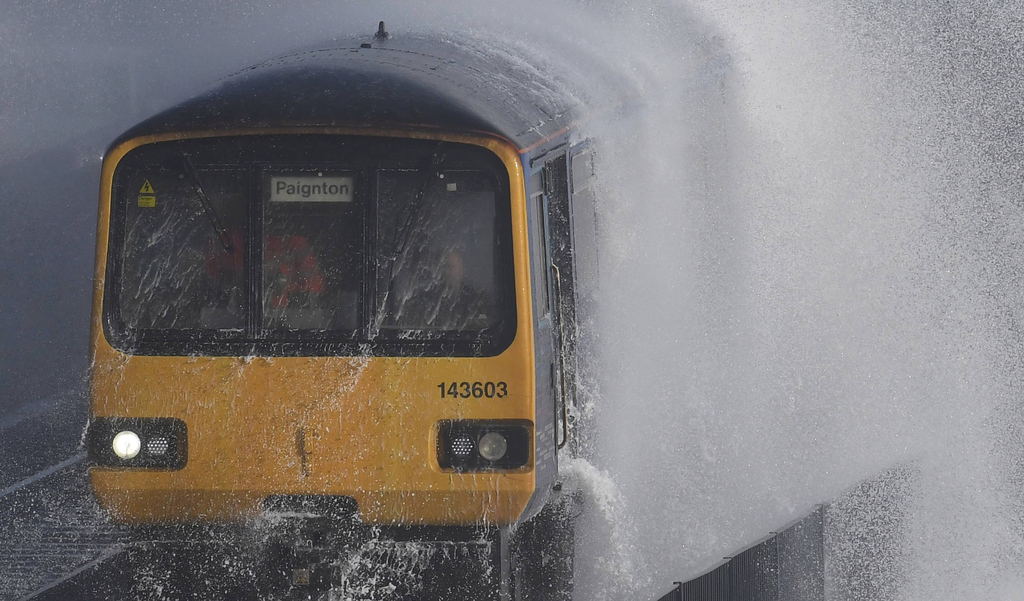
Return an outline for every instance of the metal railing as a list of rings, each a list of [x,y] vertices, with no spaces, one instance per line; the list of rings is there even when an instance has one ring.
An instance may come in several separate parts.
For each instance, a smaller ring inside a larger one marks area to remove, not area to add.
[[[675,582],[675,587],[657,601],[824,601],[834,599],[867,599],[885,601],[896,599],[903,574],[903,529],[908,499],[915,484],[918,472],[912,464],[903,464],[862,482],[840,497],[827,504],[818,506],[808,515],[722,562],[697,578],[684,582]]]
[[[679,582],[674,589],[658,601],[821,601],[824,597],[824,554],[823,541],[824,507],[819,507],[809,515],[782,531],[729,558],[703,575],[687,582]]]

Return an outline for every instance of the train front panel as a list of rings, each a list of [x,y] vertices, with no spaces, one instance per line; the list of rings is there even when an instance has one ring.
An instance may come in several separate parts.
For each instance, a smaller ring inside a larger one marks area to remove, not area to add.
[[[259,512],[267,499],[329,496],[353,498],[366,523],[456,525],[516,521],[534,493],[535,375],[523,172],[516,147],[496,137],[410,129],[267,128],[256,130],[157,133],[120,142],[106,156],[102,175],[92,342],[92,418],[88,434],[93,489],[104,507],[126,522],[230,521]]]

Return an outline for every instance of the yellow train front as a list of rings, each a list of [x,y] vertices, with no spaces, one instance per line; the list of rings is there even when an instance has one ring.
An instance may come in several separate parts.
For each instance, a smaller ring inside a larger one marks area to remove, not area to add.
[[[522,68],[449,41],[378,38],[287,55],[229,77],[207,92],[133,127],[111,146],[103,162],[92,341],[92,417],[87,437],[93,489],[101,504],[116,520],[132,524],[244,523],[275,509],[288,516],[340,500],[360,525],[404,532],[404,540],[439,540],[485,530],[494,534],[498,573],[513,571],[504,527],[541,512],[559,492],[556,448],[569,443],[573,365],[575,282],[566,181],[572,111],[555,118],[544,86],[515,84]],[[335,586],[296,563],[283,570],[283,591],[314,599],[316,585]],[[545,598],[522,585],[517,598]]]

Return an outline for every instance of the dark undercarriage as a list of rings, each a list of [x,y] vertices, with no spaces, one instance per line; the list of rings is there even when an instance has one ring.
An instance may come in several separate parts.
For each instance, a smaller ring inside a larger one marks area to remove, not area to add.
[[[513,527],[380,526],[363,524],[346,499],[315,500],[290,498],[269,500],[265,514],[244,524],[151,526],[133,528],[129,542],[104,559],[34,598],[42,600],[95,599],[129,599],[229,601],[243,600],[394,601],[570,600],[572,595],[573,521],[579,502],[565,496],[533,519]]]

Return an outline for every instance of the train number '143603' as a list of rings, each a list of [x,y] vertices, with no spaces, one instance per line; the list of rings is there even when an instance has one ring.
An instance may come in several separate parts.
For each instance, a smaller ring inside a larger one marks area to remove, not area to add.
[[[507,396],[508,392],[508,387],[506,382],[464,382],[452,382],[448,383],[442,382],[437,385],[440,391],[440,398],[503,398]]]

